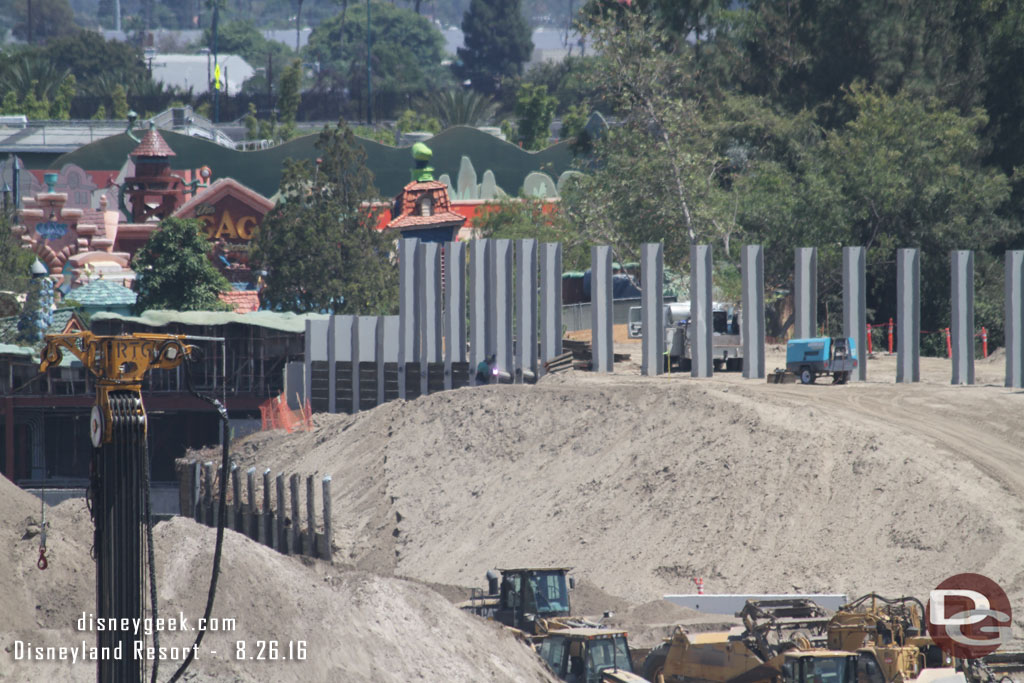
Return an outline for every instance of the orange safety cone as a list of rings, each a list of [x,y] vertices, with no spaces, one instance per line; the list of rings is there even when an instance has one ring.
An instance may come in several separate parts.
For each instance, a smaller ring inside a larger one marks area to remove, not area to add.
[[[696,586],[698,596],[704,594],[704,583],[702,577],[697,577],[693,579]]]

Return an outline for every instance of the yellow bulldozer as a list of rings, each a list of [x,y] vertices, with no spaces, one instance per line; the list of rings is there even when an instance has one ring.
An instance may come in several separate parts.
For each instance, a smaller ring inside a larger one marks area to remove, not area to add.
[[[959,662],[946,654],[922,631],[924,607],[916,598],[889,599],[871,593],[844,605],[831,616],[817,604],[805,599],[749,601],[738,615],[744,624],[727,632],[690,634],[679,628],[646,658],[642,672],[649,681],[660,683],[837,683],[995,683],[995,676],[980,662]]]

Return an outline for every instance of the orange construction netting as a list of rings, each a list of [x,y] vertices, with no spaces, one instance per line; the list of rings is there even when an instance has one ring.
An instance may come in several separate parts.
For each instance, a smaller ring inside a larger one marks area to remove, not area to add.
[[[270,398],[259,406],[262,420],[262,430],[275,429],[284,429],[289,433],[300,430],[309,432],[313,429],[311,408],[308,399],[300,410],[293,410],[289,408],[285,395],[283,393],[279,396]]]

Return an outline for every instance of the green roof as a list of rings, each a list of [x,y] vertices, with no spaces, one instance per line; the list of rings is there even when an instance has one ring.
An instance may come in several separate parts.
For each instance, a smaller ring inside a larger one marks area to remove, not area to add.
[[[241,314],[232,312],[147,310],[140,316],[127,316],[106,312],[95,313],[90,319],[94,322],[108,320],[117,320],[136,323],[152,327],[161,327],[171,324],[181,324],[201,326],[214,326],[232,324],[250,325],[295,333],[305,332],[305,320],[326,320],[330,316],[323,314],[301,314],[263,311]]]
[[[0,318],[0,344],[8,344],[36,350],[42,347],[42,341],[34,345],[23,346],[18,343],[18,331],[17,326],[20,315]],[[75,309],[66,308],[53,311],[51,323],[44,334],[58,334],[62,333],[75,313]]]
[[[33,357],[35,354],[33,348],[12,344],[0,343],[0,355],[19,355],[29,357]]]
[[[137,294],[121,284],[110,280],[98,279],[83,286],[73,290],[65,298],[70,301],[76,301],[84,306],[97,307],[108,307],[130,305],[135,305]]]

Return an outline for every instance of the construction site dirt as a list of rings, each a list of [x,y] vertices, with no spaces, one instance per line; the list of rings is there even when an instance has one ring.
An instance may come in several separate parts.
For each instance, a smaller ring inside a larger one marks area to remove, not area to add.
[[[843,385],[774,385],[724,372],[702,381],[683,376],[640,377],[640,344],[616,344],[632,358],[610,374],[570,371],[544,377],[535,385],[466,388],[388,404],[356,415],[315,415],[313,432],[259,432],[233,445],[237,464],[332,478],[334,564],[286,556],[229,532],[214,615],[236,619],[235,631],[211,633],[202,647],[217,650],[193,663],[195,680],[343,680],[396,681],[435,676],[446,680],[549,681],[539,659],[495,625],[459,612],[451,604],[484,585],[488,568],[519,566],[571,566],[576,580],[573,609],[629,631],[632,646],[650,648],[679,623],[694,631],[731,625],[733,618],[699,615],[661,600],[664,594],[694,592],[693,577],[702,577],[705,593],[876,593],[922,597],[950,574],[978,571],[1004,587],[1016,611],[1013,649],[1022,649],[1024,599],[1024,393],[1003,387],[1003,361],[999,356],[977,361],[975,387],[950,386],[950,361],[923,357],[919,384],[895,385],[895,356],[868,359],[868,382]],[[91,524],[82,500],[70,500],[48,511],[50,567],[35,569],[39,500],[1,481],[0,636],[5,651],[0,680],[93,680],[89,664],[14,660],[14,640],[61,647],[95,637],[75,630],[75,619],[94,608]],[[176,518],[155,527],[161,611],[201,616],[214,546],[214,530]],[[237,660],[237,643],[284,642],[305,641],[304,661]],[[161,646],[188,647],[194,634],[160,633]],[[784,349],[768,348],[767,369],[784,365]]]

